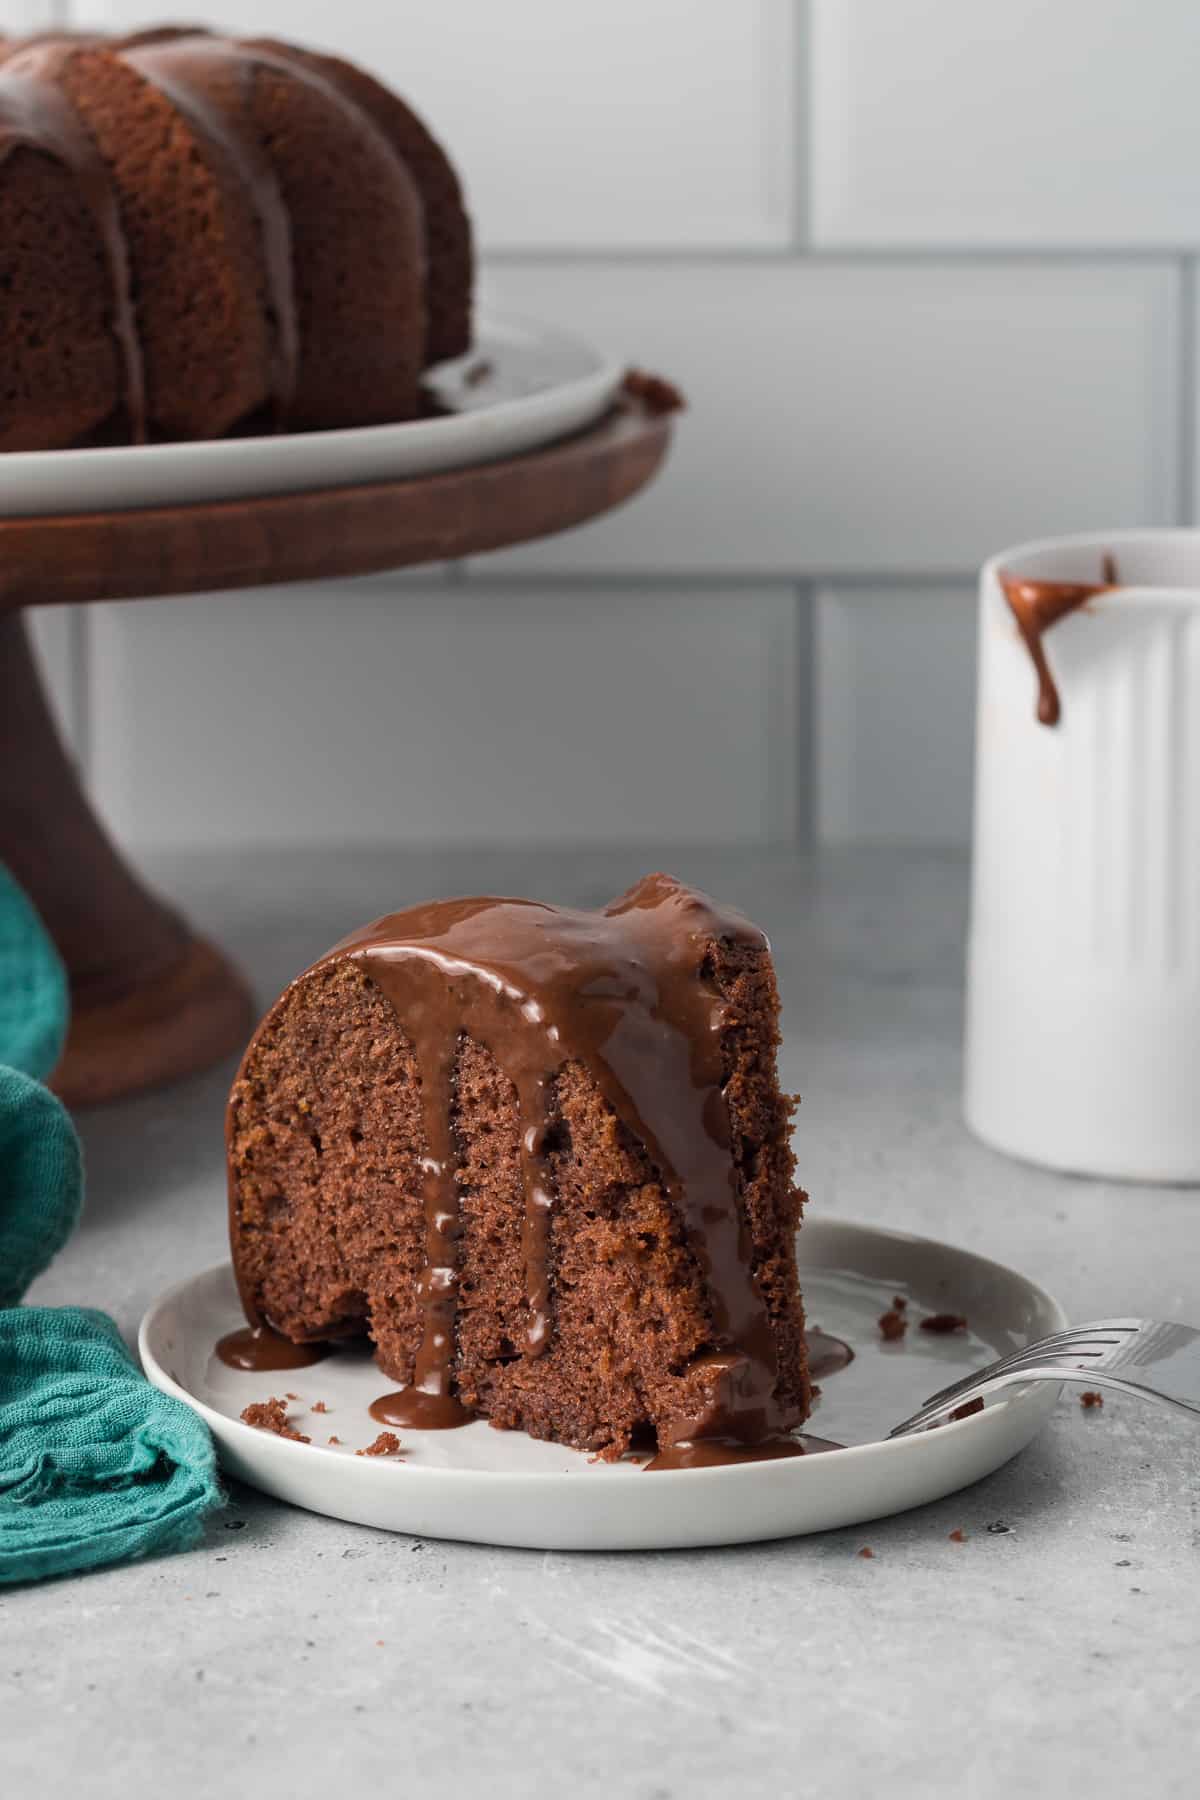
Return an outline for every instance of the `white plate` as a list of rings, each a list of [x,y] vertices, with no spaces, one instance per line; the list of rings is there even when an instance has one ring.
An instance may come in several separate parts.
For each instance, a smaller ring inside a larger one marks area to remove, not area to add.
[[[470,353],[427,372],[426,384],[450,415],[354,429],[136,446],[11,453],[0,456],[0,517],[141,508],[243,498],[426,475],[494,460],[526,451],[582,428],[605,413],[621,384],[626,366],[571,335],[527,320],[483,314]]]
[[[593,1463],[583,1454],[477,1423],[447,1432],[402,1431],[406,1461],[356,1457],[380,1430],[366,1406],[390,1385],[363,1351],[345,1351],[308,1368],[266,1375],[233,1372],[212,1354],[216,1339],[243,1322],[229,1265],[213,1268],[165,1293],[145,1315],[138,1342],[150,1381],[194,1406],[211,1426],[226,1471],[281,1499],[333,1517],[418,1535],[544,1549],[651,1549],[744,1542],[856,1524],[938,1499],[992,1472],[1030,1441],[1054,1406],[1058,1388],[1047,1383],[1016,1392],[977,1415],[914,1437],[882,1442],[888,1428],[960,1373],[1067,1323],[1059,1303],[1020,1274],[960,1249],[880,1229],[814,1219],[800,1233],[802,1279],[809,1321],[851,1342],[859,1353],[850,1368],[828,1378],[809,1429],[852,1447],[840,1452],[712,1469],[650,1473],[636,1463]],[[899,1346],[883,1345],[875,1322],[895,1293],[908,1296],[913,1314],[950,1310],[967,1315],[970,1333],[943,1338],[912,1328]],[[246,1404],[289,1392],[299,1397],[288,1406],[293,1427],[313,1437],[309,1446],[249,1427],[238,1418]]]

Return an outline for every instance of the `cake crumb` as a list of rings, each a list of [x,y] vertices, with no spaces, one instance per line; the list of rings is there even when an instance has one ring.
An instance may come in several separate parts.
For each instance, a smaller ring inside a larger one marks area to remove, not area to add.
[[[327,1441],[329,1445],[341,1445],[341,1439],[335,1435],[331,1435]]]
[[[1079,1397],[1081,1407],[1087,1410],[1104,1407],[1103,1395],[1096,1391],[1088,1390],[1082,1392]]]
[[[285,1398],[290,1401],[294,1402],[299,1400],[300,1396],[292,1391],[285,1391]]]
[[[856,1553],[857,1557],[864,1559],[875,1559],[876,1554],[870,1546],[863,1545]]]
[[[490,378],[494,372],[494,366],[492,362],[484,357],[472,363],[464,373],[462,378],[465,386],[472,387],[479,385]]]
[[[956,1528],[949,1533],[949,1541],[958,1544],[964,1544],[967,1540],[966,1535],[962,1528]]]
[[[680,390],[666,378],[635,368],[630,368],[624,377],[623,390],[629,397],[640,401],[652,415],[661,415],[686,408],[686,402]]]
[[[318,1414],[325,1414],[330,1410],[324,1401],[316,1401],[311,1408],[312,1412]]]
[[[894,1342],[903,1338],[908,1328],[908,1322],[902,1312],[893,1308],[880,1315],[877,1322],[880,1333],[885,1342]]]
[[[946,1312],[928,1316],[920,1321],[920,1329],[933,1334],[949,1334],[967,1330],[967,1320],[965,1316]]]
[[[900,1312],[906,1312],[908,1305],[908,1301],[906,1297],[901,1295],[894,1295],[891,1304],[893,1310]]]
[[[242,1421],[253,1427],[274,1433],[280,1437],[303,1443],[311,1443],[310,1438],[296,1431],[288,1424],[286,1403],[284,1399],[273,1397],[264,1402],[251,1404],[244,1408],[240,1416]]]
[[[355,1455],[363,1457],[379,1457],[395,1455],[401,1450],[400,1440],[394,1432],[382,1431],[370,1446],[356,1450]]]
[[[982,1396],[976,1396],[951,1412],[948,1416],[948,1422],[958,1421],[983,1411],[985,1406]]]

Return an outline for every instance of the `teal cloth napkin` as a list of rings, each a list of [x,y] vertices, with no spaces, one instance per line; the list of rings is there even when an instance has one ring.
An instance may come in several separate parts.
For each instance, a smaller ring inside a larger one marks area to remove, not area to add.
[[[40,920],[21,889],[0,865],[0,1584],[80,1572],[109,1563],[189,1547],[199,1538],[205,1512],[222,1503],[211,1436],[196,1413],[148,1384],[127,1350],[112,1319],[87,1309],[20,1306],[24,1292],[67,1240],[79,1217],[83,1181],[79,1141],[63,1105],[37,1080],[54,1066],[64,1042],[68,1012],[66,975]]]

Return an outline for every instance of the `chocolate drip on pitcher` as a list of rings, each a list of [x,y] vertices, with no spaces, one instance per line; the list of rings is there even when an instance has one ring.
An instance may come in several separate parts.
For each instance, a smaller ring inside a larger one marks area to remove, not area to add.
[[[1061,700],[1047,657],[1043,640],[1046,632],[1061,619],[1085,606],[1087,602],[1119,585],[1115,559],[1110,552],[1103,555],[1100,583],[1078,583],[1020,578],[1005,571],[998,571],[998,579],[1031,657],[1038,679],[1037,719],[1044,725],[1056,726],[1061,718]]]
[[[765,939],[745,920],[662,875],[648,877],[602,913],[556,908],[524,900],[487,898],[444,901],[381,919],[340,944],[322,963],[357,961],[391,1003],[413,1047],[421,1074],[425,1259],[417,1290],[423,1330],[410,1387],[374,1403],[372,1415],[389,1424],[432,1427],[461,1423],[467,1415],[453,1388],[461,1211],[454,1121],[457,1046],[466,1037],[485,1048],[514,1085],[519,1099],[525,1200],[523,1239],[527,1319],[522,1355],[538,1357],[550,1343],[553,1176],[547,1149],[557,1074],[572,1060],[581,1063],[632,1136],[644,1145],[674,1203],[708,1295],[714,1347],[691,1366],[709,1375],[701,1404],[671,1423],[671,1439],[759,1443],[786,1423],[774,1394],[778,1370],[770,1318],[756,1281],[731,1158],[722,1040],[728,1010],[715,980],[704,970],[706,945],[715,938],[765,945]]]

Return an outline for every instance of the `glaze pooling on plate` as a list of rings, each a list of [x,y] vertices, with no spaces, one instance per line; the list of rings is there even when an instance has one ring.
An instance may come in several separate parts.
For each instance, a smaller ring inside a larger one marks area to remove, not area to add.
[[[809,1217],[799,1239],[801,1278],[813,1322],[855,1345],[856,1360],[826,1384],[807,1430],[851,1446],[845,1451],[733,1467],[662,1472],[645,1481],[642,1462],[591,1463],[585,1455],[476,1423],[454,1432],[403,1432],[404,1463],[355,1457],[380,1431],[366,1409],[379,1390],[376,1366],[363,1352],[341,1351],[316,1368],[281,1377],[236,1375],[213,1357],[215,1338],[242,1322],[231,1270],[222,1265],[162,1296],[144,1320],[139,1344],[154,1383],[196,1406],[213,1429],[227,1471],[292,1504],[377,1527],[437,1537],[538,1548],[647,1549],[744,1542],[861,1523],[945,1496],[993,1471],[1030,1442],[1056,1403],[1052,1384],[1031,1388],[964,1420],[918,1436],[884,1442],[885,1432],[941,1385],[1067,1323],[1060,1305],[1026,1278],[1000,1265],[932,1240]],[[945,1337],[913,1331],[902,1346],[883,1343],[876,1320],[899,1292],[916,1312],[961,1311],[971,1323],[968,1332]],[[282,1440],[240,1423],[241,1408],[287,1388],[301,1397],[292,1406],[293,1424],[315,1438],[311,1447]]]

